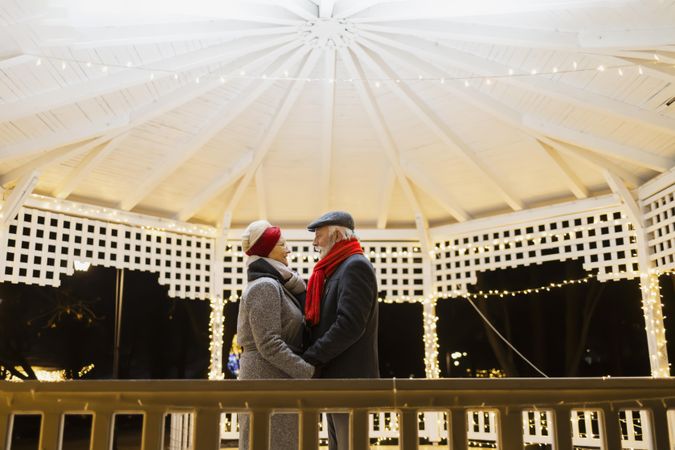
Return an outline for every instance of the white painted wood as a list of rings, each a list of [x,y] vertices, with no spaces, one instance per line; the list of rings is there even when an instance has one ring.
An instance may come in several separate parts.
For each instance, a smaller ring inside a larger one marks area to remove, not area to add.
[[[61,106],[122,90],[141,84],[156,80],[171,78],[176,74],[211,64],[226,63],[250,53],[265,49],[291,41],[293,37],[286,36],[272,41],[268,40],[247,45],[235,50],[225,49],[221,46],[217,46],[149,62],[140,66],[112,71],[107,75],[70,85],[26,98],[22,98],[9,103],[0,110],[0,121],[11,121],[57,108]]]
[[[183,142],[179,142],[169,153],[169,157],[160,165],[154,168],[149,175],[133,191],[130,196],[122,200],[120,204],[121,209],[130,210],[141,201],[167,178],[191,158],[205,145],[224,128],[242,114],[246,109],[263,95],[274,83],[273,77],[280,75],[287,66],[277,68],[272,72],[272,79],[256,81],[254,89],[246,89],[243,96],[237,98],[233,104],[227,104],[217,110],[205,123],[195,135]],[[307,51],[303,48],[299,48],[289,58],[286,63],[293,66]],[[284,53],[290,49],[286,46],[275,52],[273,56]]]
[[[511,208],[515,210],[523,209],[524,204],[499,180],[499,176],[487,167],[480,159],[474,150],[467,145],[429,106],[425,104],[419,96],[404,83],[398,83],[391,81],[386,84],[405,104],[415,114],[445,143],[450,147],[456,150],[466,163],[482,175],[485,182],[490,184]],[[398,75],[389,68],[377,55],[369,56],[358,46],[354,46],[353,50],[360,59],[366,63],[382,78],[392,80],[401,79]],[[460,213],[460,217],[465,216]]]
[[[645,74],[661,79],[670,83],[675,83],[675,68],[664,64],[654,64],[653,56],[644,55],[644,58],[630,57],[626,57],[613,54],[614,57],[631,64],[641,67]]]
[[[531,130],[524,125],[524,114],[478,91],[467,92],[463,89],[454,87],[451,83],[444,83],[444,89],[455,97],[489,114],[498,120],[513,127],[536,140],[540,134],[535,130]],[[371,49],[390,61],[396,61],[397,63],[428,77],[437,78],[443,77],[444,73],[431,64],[414,58],[406,57],[405,53],[399,52],[395,49],[387,50],[371,41],[358,39],[358,42]],[[576,195],[583,192],[581,188],[581,181],[570,177],[570,172],[558,164],[556,160],[552,159],[564,181],[573,188],[572,192]],[[415,66],[411,61],[417,62]]]
[[[353,19],[355,15],[359,14],[362,11],[382,3],[393,3],[401,0],[340,0],[334,8],[333,16],[339,18],[348,18]]]
[[[675,166],[667,171],[653,178],[640,186],[638,190],[639,195],[638,196],[640,200],[646,200],[662,191],[675,183]]]
[[[539,139],[556,150],[580,159],[596,168],[600,173],[604,173],[605,170],[609,170],[613,173],[619,176],[631,186],[636,187],[641,184],[641,180],[635,175],[624,167],[598,154],[568,143],[560,142],[543,136]]]
[[[315,49],[310,53],[305,62],[296,79],[291,86],[272,121],[261,140],[254,150],[254,158],[236,189],[225,210],[226,213],[232,213],[234,209],[241,199],[244,191],[248,186],[257,168],[265,157],[292,108],[295,104],[302,91],[306,79],[313,70],[320,57],[320,51]],[[180,217],[187,217],[182,211]],[[201,202],[197,207],[201,206],[204,202]]]
[[[323,19],[330,18],[333,14],[333,9],[337,0],[320,0],[319,5],[319,17]]]
[[[424,254],[428,256],[431,249],[431,241],[429,237],[428,224],[421,211],[419,204],[399,162],[399,157],[395,142],[384,120],[381,112],[367,84],[363,81],[366,77],[361,69],[357,67],[348,50],[339,48],[338,52],[349,73],[354,80],[358,95],[368,115],[372,125],[384,150],[390,165],[396,174],[399,184],[403,190],[407,200],[415,215],[415,222]]]
[[[0,148],[0,160],[8,160],[16,158],[23,158],[36,155],[50,150],[56,148],[83,141],[98,136],[109,133],[114,133],[124,128],[129,122],[129,116],[124,116],[112,117],[73,128],[26,140]]]
[[[577,49],[579,45],[578,38],[578,33],[566,31],[540,29],[518,28],[457,21],[440,21],[428,20],[411,22],[407,21],[393,23],[373,24],[364,23],[359,25],[359,28],[368,31],[419,37],[424,37],[428,39],[446,39],[512,46],[521,46],[530,48],[555,49]]]
[[[216,195],[235,183],[247,172],[254,160],[254,156],[253,152],[246,152],[242,158],[232,167],[225,172],[220,174],[216,177],[183,207],[177,217],[179,221],[184,221],[192,217],[200,207],[210,200]]]
[[[19,54],[14,56],[4,57],[0,61],[0,70],[10,68],[16,66],[35,62],[36,56],[23,54]]]
[[[639,229],[644,229],[644,223],[641,210],[633,195],[620,178],[609,170],[605,169],[603,173],[607,183],[613,192],[621,199],[627,214],[632,224]]]
[[[588,149],[600,154],[621,160],[632,164],[659,172],[663,172],[674,166],[674,161],[670,158],[652,154],[640,149],[635,148],[625,145],[583,132],[545,122],[529,115],[525,115],[524,120],[524,125],[546,136]]]
[[[586,48],[604,48],[611,47],[625,50],[633,48],[637,49],[652,48],[664,45],[669,45],[675,42],[675,26],[667,28],[659,27],[651,29],[632,29],[593,31],[587,31],[579,33],[579,41],[582,46]]]
[[[396,174],[393,169],[389,168],[386,173],[383,185],[380,191],[380,209],[378,213],[376,227],[379,229],[386,229],[387,218],[392,197],[392,194],[395,187],[396,179]]]
[[[268,217],[268,208],[267,203],[265,173],[264,165],[260,165],[257,170],[255,176],[255,185],[257,197],[258,211],[259,218],[266,220]]]
[[[449,193],[445,192],[441,186],[433,180],[422,170],[411,161],[402,161],[401,165],[404,172],[409,179],[427,194],[437,202],[452,216],[459,222],[470,220],[471,216],[467,213]]]
[[[111,139],[106,143],[90,151],[84,159],[71,171],[66,175],[62,181],[53,191],[53,196],[62,199],[68,197],[81,181],[90,174],[94,167],[114,151],[120,143],[127,137],[127,133],[123,133]]]
[[[331,159],[333,148],[334,111],[335,107],[335,91],[336,87],[335,78],[336,59],[337,55],[334,49],[325,50],[324,57],[325,70],[324,75],[327,81],[324,81],[323,93],[322,118],[322,132],[320,144],[321,163],[320,174],[320,180],[321,186],[320,191],[321,209],[325,211],[329,209],[330,202],[331,172]]]
[[[536,141],[550,157],[553,161],[565,175],[565,179],[567,182],[570,189],[578,199],[587,198],[589,195],[589,191],[573,170],[554,148],[548,144],[537,139]]]
[[[503,77],[495,78],[497,82],[518,87],[525,90],[543,95],[547,97],[629,121],[636,122],[662,132],[675,135],[675,119],[670,118],[587,90],[583,90],[566,84],[561,80],[554,80],[543,77],[533,76],[529,77]],[[429,62],[457,68],[473,73],[492,75],[506,74],[514,68],[469,53],[445,46],[439,51],[438,47],[433,43],[410,37],[400,37],[396,40],[385,38],[370,32],[360,32],[362,36],[377,41],[391,45],[403,50],[407,50],[416,56]],[[515,68],[521,73],[527,71]]]
[[[275,5],[279,6],[294,14],[302,19],[309,21],[315,21],[318,17],[318,9],[316,5],[308,0],[253,0],[254,2],[262,4]]]
[[[18,180],[16,184],[2,204],[0,211],[0,228],[3,228],[14,218],[21,207],[32,192],[37,183],[40,174],[38,171],[34,170]]]

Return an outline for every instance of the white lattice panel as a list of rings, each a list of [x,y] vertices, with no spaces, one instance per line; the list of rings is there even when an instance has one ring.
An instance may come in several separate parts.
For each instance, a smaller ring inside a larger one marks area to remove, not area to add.
[[[4,246],[0,249],[0,281],[59,287],[62,275],[73,275],[75,261],[89,262],[94,265],[155,272],[159,274],[159,284],[168,286],[170,297],[194,299],[204,299],[209,297],[210,264],[213,240],[208,238],[191,236],[116,223],[111,223],[30,208],[22,208],[18,215],[10,222]]]
[[[660,270],[670,270],[675,269],[675,184],[668,188],[640,202],[641,203],[648,239],[651,260],[654,261],[656,268]]]
[[[365,254],[373,264],[376,271],[380,299],[394,301],[415,301],[421,299],[424,295],[423,285],[422,256],[419,246],[411,242],[362,242]],[[245,258],[238,241],[230,241],[226,247],[224,258],[224,299],[236,300],[240,297],[246,282],[245,265]],[[308,241],[287,241],[292,252],[289,258],[289,264],[293,269],[298,271],[305,280],[309,279],[313,268],[318,260],[318,255],[314,252],[312,242]]]
[[[443,297],[467,294],[467,285],[477,283],[477,272],[539,264],[549,261],[583,258],[585,270],[597,272],[598,279],[602,281],[623,278],[632,278],[638,275],[638,263],[635,233],[620,209],[616,207],[599,212],[576,214],[539,221],[531,224],[495,228],[491,230],[461,234],[435,244],[436,259],[434,263],[434,292]]]

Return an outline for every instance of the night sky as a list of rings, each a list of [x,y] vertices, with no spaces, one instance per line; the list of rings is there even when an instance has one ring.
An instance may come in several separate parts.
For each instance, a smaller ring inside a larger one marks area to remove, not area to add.
[[[574,285],[539,294],[475,301],[498,329],[527,357],[548,376],[649,376],[649,365],[638,280]],[[78,369],[93,363],[95,368],[83,378],[107,379],[112,377],[115,305],[114,298],[116,269],[93,267],[70,277],[63,277],[61,288],[0,284],[0,365],[16,364],[23,358],[32,365],[66,369],[76,378]],[[119,376],[124,379],[162,379],[207,378],[209,362],[209,304],[205,301],[168,298],[168,288],[158,285],[156,273],[126,271]],[[540,376],[501,342],[490,337],[482,320],[466,299],[439,299],[437,307],[440,369],[442,377],[466,377],[495,368],[511,376]],[[421,304],[380,304],[380,364],[382,377],[424,377],[422,309]],[[567,261],[482,273],[475,289],[524,289],[586,276],[579,261]],[[674,342],[675,324],[670,316],[675,304],[672,277],[664,275],[661,279],[664,310],[669,341]],[[237,304],[227,304],[226,309],[226,339],[230,338],[236,326]],[[675,353],[671,345],[668,358],[675,361]]]

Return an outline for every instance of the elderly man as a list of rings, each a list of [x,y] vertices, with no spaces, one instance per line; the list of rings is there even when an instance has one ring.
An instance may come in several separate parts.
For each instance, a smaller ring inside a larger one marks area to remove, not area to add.
[[[314,268],[308,284],[305,317],[310,330],[310,346],[303,355],[304,360],[317,367],[321,378],[379,378],[378,349],[378,317],[377,284],[373,266],[364,255],[360,243],[354,233],[354,220],[348,212],[335,211],[327,213],[308,225],[308,230],[315,232],[314,245],[320,253],[320,259]],[[329,450],[347,450],[349,446],[349,414],[328,414]]]

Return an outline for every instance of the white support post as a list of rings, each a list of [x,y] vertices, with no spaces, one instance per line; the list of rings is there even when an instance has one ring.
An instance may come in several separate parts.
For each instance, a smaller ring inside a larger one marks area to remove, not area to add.
[[[644,228],[636,228],[640,279],[640,285],[642,296],[642,307],[644,316],[650,363],[651,375],[656,378],[665,378],[670,376],[670,367],[668,359],[667,347],[658,273],[653,266],[653,262],[649,258],[649,251],[647,234]]]
[[[211,268],[210,293],[210,303],[211,307],[210,322],[210,352],[211,356],[209,374],[209,379],[213,380],[224,379],[223,364],[222,366],[223,356],[224,314],[223,283],[223,259],[226,240],[224,231],[221,227],[216,237],[213,241]]]
[[[428,232],[428,225],[418,223],[423,220],[419,217],[417,217],[418,229],[424,230],[420,237],[420,243],[422,248],[423,266],[423,276],[424,298],[422,302],[423,309],[424,349],[425,377],[431,379],[436,379],[440,377],[438,357],[438,342],[436,325],[438,318],[436,314],[436,300],[433,290],[433,257],[434,259],[433,245]]]
[[[664,378],[670,376],[665,330],[658,274],[653,261],[649,257],[649,247],[647,234],[641,208],[620,178],[606,170],[605,177],[612,191],[622,199],[627,213],[635,228],[637,243],[638,261],[640,276],[640,285],[642,296],[642,306],[645,322],[651,372],[652,376],[656,378]]]

